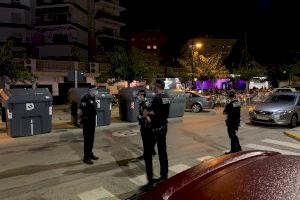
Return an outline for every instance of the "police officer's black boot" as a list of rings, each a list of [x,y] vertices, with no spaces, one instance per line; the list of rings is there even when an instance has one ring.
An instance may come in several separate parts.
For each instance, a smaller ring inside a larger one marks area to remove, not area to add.
[[[89,165],[94,164],[92,160],[88,158],[84,157],[83,160],[84,163],[89,164]]]

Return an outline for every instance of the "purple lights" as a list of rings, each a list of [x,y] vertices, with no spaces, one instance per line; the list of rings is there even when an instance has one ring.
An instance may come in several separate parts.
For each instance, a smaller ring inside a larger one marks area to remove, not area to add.
[[[233,83],[229,80],[231,79],[224,79],[210,80],[211,79],[203,81],[197,80],[196,83],[196,89],[198,90],[202,90],[217,89],[229,89],[230,84],[231,85],[235,88],[239,90],[244,90],[246,86],[246,82],[243,80],[238,80]]]

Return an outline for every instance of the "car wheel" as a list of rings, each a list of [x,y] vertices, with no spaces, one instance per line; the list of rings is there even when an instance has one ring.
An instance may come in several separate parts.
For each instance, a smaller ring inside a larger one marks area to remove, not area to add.
[[[290,122],[290,127],[293,128],[297,126],[298,119],[296,115],[293,115]]]
[[[197,113],[202,111],[202,106],[199,104],[193,104],[191,109],[193,113]]]

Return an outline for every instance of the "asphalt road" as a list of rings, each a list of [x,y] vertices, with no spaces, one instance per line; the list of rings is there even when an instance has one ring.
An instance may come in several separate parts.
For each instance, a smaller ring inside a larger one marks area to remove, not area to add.
[[[146,183],[143,161],[135,161],[136,157],[142,154],[141,140],[139,134],[139,128],[136,123],[132,124],[126,123],[97,128],[94,153],[101,158],[93,165],[86,165],[82,163],[82,135],[80,129],[56,129],[50,134],[40,135],[31,137],[10,139],[0,139],[0,200],[7,200],[18,199],[23,200],[82,200],[125,199],[138,191],[139,187]],[[221,109],[217,109],[196,114],[187,112],[183,118],[170,120],[167,142],[168,148],[170,177],[209,158],[217,157],[229,149],[229,141]],[[248,124],[246,107],[242,113],[242,123],[238,134],[243,150],[250,150],[257,149],[278,151],[284,154],[291,154],[300,155],[300,144],[284,135],[283,131],[289,129],[285,127],[273,127],[253,126]],[[155,175],[160,175],[157,155],[154,160]]]

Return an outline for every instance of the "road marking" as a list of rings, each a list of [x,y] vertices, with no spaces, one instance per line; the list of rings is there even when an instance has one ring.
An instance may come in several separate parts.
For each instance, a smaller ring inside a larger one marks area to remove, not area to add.
[[[186,170],[190,168],[190,166],[182,164],[178,164],[176,165],[172,165],[174,166],[169,167],[170,170],[176,173],[179,173]]]
[[[82,193],[77,196],[82,200],[99,200],[109,198],[113,198],[114,200],[118,200],[120,199],[116,197],[108,191],[102,187],[98,188],[88,191]]]
[[[273,151],[278,152],[282,154],[289,155],[300,155],[300,153],[297,153],[290,151],[283,150],[274,148],[267,146],[260,145],[254,144],[247,144],[249,145],[245,145],[245,147],[259,150]]]
[[[288,142],[281,141],[269,139],[264,139],[266,140],[262,140],[262,142],[273,144],[284,146],[296,149],[300,149],[300,144],[299,144]]]
[[[196,159],[201,162],[207,160],[214,158],[215,157],[209,156],[204,156]]]
[[[139,176],[138,176],[134,178],[129,178],[130,181],[135,184],[139,186],[145,185],[147,182],[147,180],[146,175],[141,175]]]

